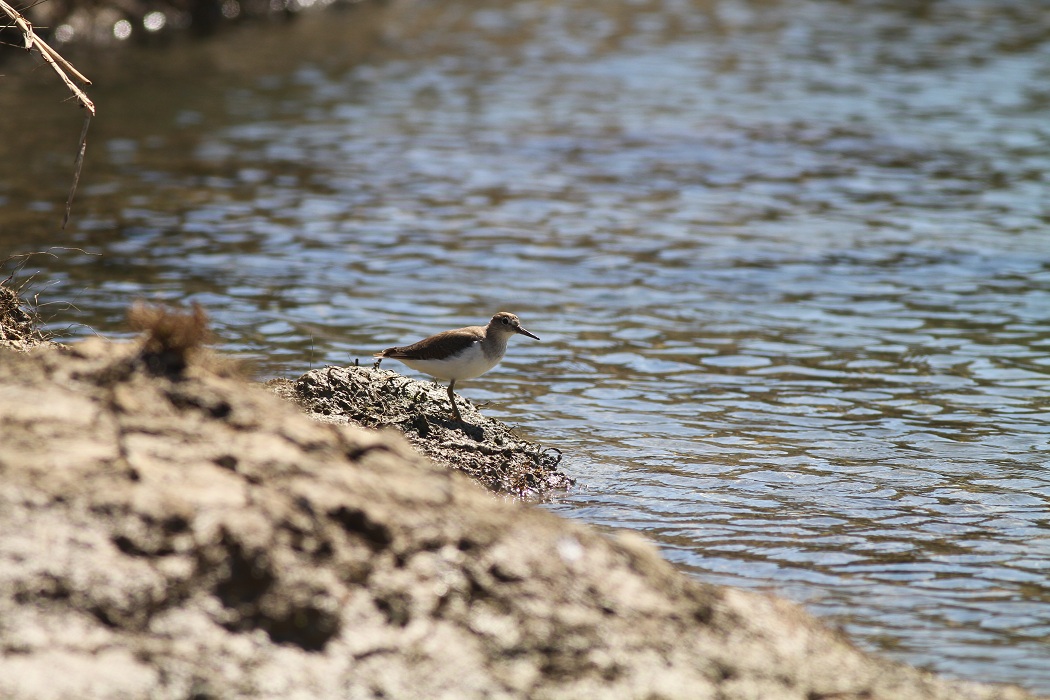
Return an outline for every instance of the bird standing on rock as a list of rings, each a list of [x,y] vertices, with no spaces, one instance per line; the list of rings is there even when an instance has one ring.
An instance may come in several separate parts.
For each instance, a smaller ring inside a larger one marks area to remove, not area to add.
[[[392,347],[375,354],[376,366],[385,358],[395,359],[412,368],[441,380],[449,380],[448,394],[455,419],[464,422],[455,403],[454,387],[457,380],[466,380],[480,376],[497,365],[505,354],[509,338],[517,333],[539,340],[537,336],[522,327],[517,316],[507,312],[499,312],[492,317],[487,326],[472,326],[444,331],[407,346]]]

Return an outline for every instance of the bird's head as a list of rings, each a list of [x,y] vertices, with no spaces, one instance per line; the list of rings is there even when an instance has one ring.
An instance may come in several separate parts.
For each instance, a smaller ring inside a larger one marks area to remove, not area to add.
[[[499,333],[508,335],[517,334],[521,334],[537,340],[540,338],[522,327],[519,319],[515,314],[507,312],[499,312],[493,316],[489,323],[489,329],[494,330]]]

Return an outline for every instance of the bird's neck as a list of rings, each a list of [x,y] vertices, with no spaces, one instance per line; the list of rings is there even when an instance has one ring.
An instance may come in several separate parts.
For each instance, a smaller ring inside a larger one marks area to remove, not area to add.
[[[505,353],[508,344],[509,336],[508,334],[488,332],[481,344],[482,350],[487,357],[502,357]]]

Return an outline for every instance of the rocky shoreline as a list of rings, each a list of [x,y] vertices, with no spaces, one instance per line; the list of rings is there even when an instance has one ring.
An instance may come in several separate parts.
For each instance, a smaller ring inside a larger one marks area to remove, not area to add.
[[[0,348],[0,698],[81,698],[718,698],[723,700],[970,699],[1020,700],[1034,697],[1019,688],[952,681],[866,653],[791,602],[698,582],[673,569],[642,537],[626,533],[610,537],[515,500],[495,498],[460,473],[426,458],[392,430],[373,431],[330,416],[321,421],[239,377],[235,369],[202,349],[199,317],[140,312],[145,338],[136,344],[89,340],[70,347]],[[350,382],[389,382],[388,372],[319,369],[297,394],[339,392]]]
[[[568,488],[574,481],[558,468],[561,452],[520,439],[506,424],[486,417],[468,400],[459,396],[464,422],[455,421],[450,414],[445,389],[431,382],[415,380],[392,371],[351,366],[347,367],[328,367],[311,371],[294,381],[279,379],[268,382],[267,386],[276,393],[295,402],[312,418],[321,422],[347,424],[376,429],[390,428],[406,438],[420,453],[447,468],[461,472],[492,491],[522,498],[539,498],[552,490]]]

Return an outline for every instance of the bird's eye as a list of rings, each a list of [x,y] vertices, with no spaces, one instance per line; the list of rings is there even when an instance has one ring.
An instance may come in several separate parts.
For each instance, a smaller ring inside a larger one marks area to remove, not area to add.
[[[504,326],[505,325],[509,325],[510,323],[510,321],[507,317],[503,317],[501,320]]]

